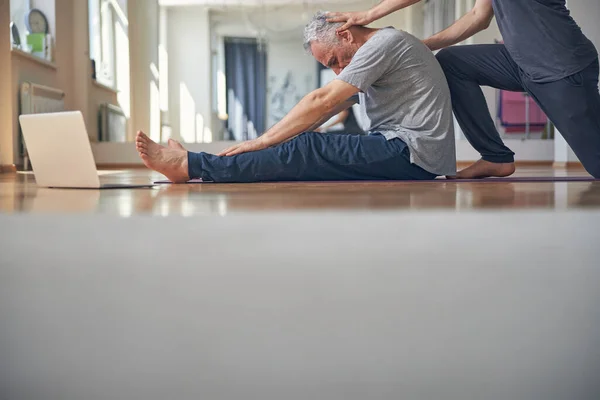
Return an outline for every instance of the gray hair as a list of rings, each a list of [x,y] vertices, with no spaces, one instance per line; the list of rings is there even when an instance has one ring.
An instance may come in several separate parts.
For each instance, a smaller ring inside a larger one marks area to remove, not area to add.
[[[331,23],[327,22],[327,12],[318,11],[311,19],[305,27],[304,32],[304,49],[310,54],[312,54],[311,45],[313,42],[317,42],[334,44],[338,42],[339,40],[335,34],[335,30],[344,24],[340,23]]]

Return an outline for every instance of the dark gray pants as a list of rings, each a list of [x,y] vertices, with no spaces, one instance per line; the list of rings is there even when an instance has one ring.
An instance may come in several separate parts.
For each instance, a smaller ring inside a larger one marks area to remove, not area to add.
[[[436,56],[446,75],[451,92],[454,113],[467,139],[486,161],[499,163],[514,162],[514,154],[502,141],[490,114],[480,86],[487,86],[510,91],[527,91],[554,124],[574,151],[588,172],[596,178],[600,178],[600,94],[598,89],[599,65],[597,60],[580,72],[558,81],[546,83],[532,82],[516,64],[504,46],[500,45],[478,45],[450,47],[439,52]]]

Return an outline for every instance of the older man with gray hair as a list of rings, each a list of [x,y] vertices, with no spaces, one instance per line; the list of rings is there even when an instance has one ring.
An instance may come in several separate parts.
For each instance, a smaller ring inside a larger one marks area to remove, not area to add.
[[[332,180],[428,180],[440,175],[454,175],[456,171],[455,146],[452,112],[449,89],[442,69],[429,49],[412,35],[392,28],[376,29],[355,26],[338,34],[335,30],[342,24],[326,22],[326,13],[317,13],[305,28],[305,49],[321,63],[335,72],[338,77],[327,85],[308,94],[280,121],[259,138],[232,146],[218,155],[187,152],[179,143],[172,141],[165,147],[153,142],[142,132],[138,132],[136,143],[138,151],[146,166],[163,174],[174,182],[185,182],[193,177],[216,182],[295,181]],[[339,135],[323,134],[311,131],[335,114],[355,103],[357,98],[369,121],[369,135]]]

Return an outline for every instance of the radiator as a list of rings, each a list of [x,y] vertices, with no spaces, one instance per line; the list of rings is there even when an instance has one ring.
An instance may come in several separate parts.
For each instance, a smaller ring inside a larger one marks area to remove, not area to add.
[[[64,111],[64,91],[30,82],[22,82],[20,89],[20,114],[52,113]],[[28,169],[29,162],[25,143],[21,132],[19,143],[19,154],[23,158],[25,169]]]
[[[127,118],[122,109],[108,103],[100,105],[99,114],[99,141],[120,142],[127,142]]]

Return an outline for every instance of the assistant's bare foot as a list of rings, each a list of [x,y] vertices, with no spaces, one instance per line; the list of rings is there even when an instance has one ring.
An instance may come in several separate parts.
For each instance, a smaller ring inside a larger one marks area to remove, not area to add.
[[[186,151],[184,147],[183,147],[181,143],[173,139],[169,139],[168,142],[168,147],[182,150]]]
[[[512,175],[515,171],[515,167],[514,163],[494,163],[481,159],[468,167],[462,170],[457,173],[457,179],[474,179],[490,177],[506,177]]]
[[[187,153],[182,146],[178,147],[165,147],[156,143],[149,138],[143,132],[139,131],[136,136],[136,148],[145,165],[149,168],[158,172],[164,175],[170,180],[175,183],[183,183],[189,180],[188,171],[188,162]]]

